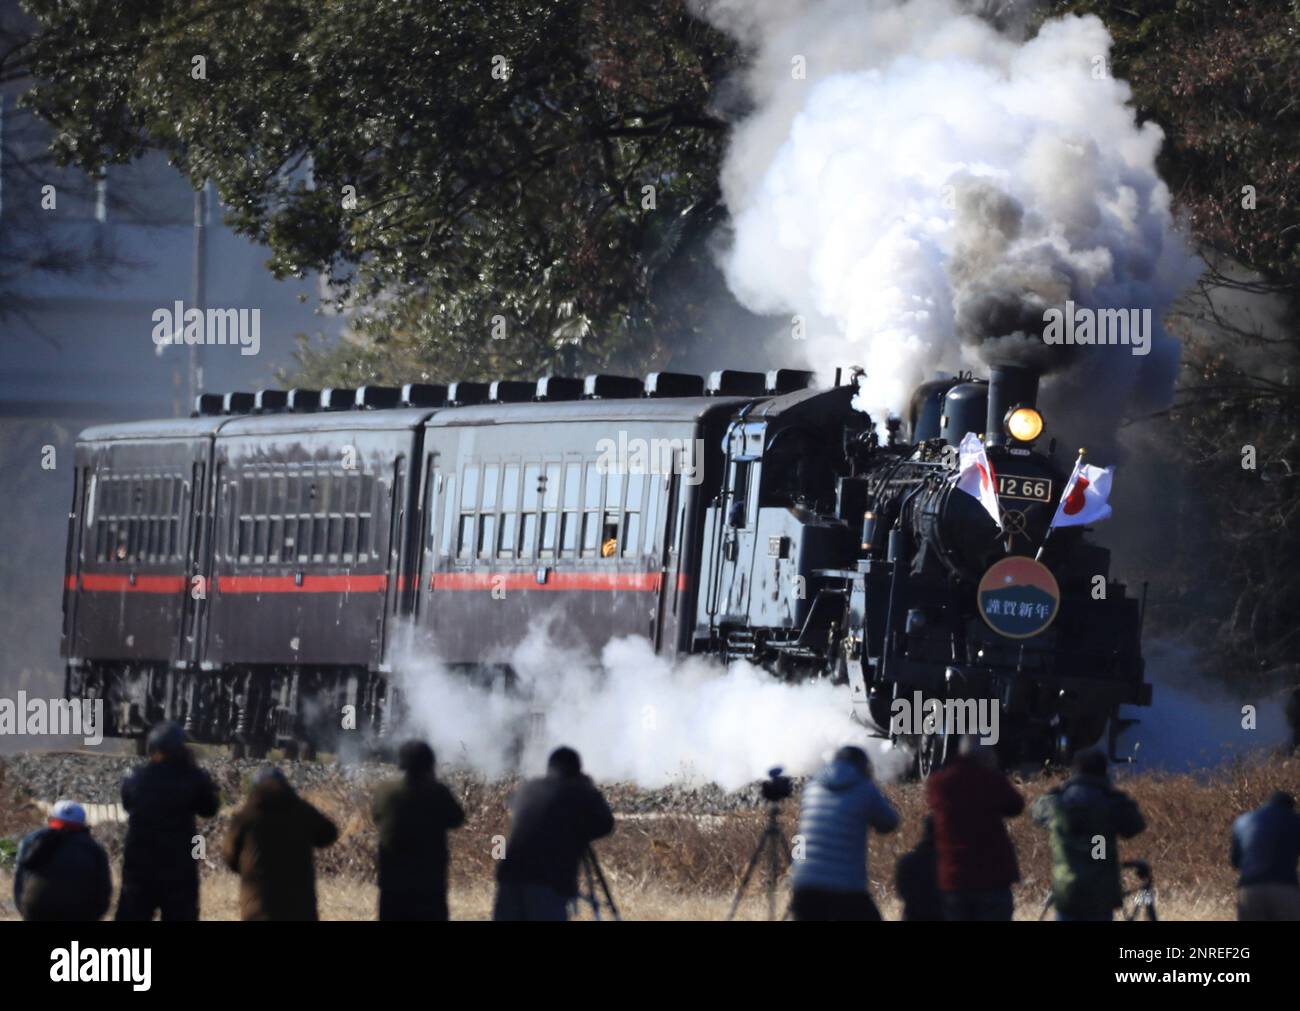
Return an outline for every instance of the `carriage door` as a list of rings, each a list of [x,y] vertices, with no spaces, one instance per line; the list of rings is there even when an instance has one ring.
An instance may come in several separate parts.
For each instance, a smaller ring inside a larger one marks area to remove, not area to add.
[[[185,554],[187,578],[182,601],[182,641],[176,654],[182,661],[198,661],[203,605],[212,590],[213,569],[212,560],[212,546],[207,535],[208,525],[206,521],[208,497],[205,482],[205,464],[196,461],[192,466],[191,479],[182,486],[181,513],[184,519]]]
[[[62,645],[61,656],[71,656],[71,640],[75,623],[78,581],[81,569],[83,519],[93,507],[91,500],[95,483],[90,477],[93,468],[83,465],[74,471],[74,492],[68,522],[64,575]]]
[[[418,617],[422,602],[426,599],[427,585],[436,563],[437,532],[440,528],[440,513],[438,508],[443,479],[439,468],[438,453],[430,452],[426,457],[424,472],[423,506],[421,512],[422,522],[420,530],[411,532],[420,539],[416,546],[417,570],[412,574],[413,606],[413,617]]]
[[[681,556],[674,548],[677,529],[677,517],[680,492],[680,469],[679,462],[675,457],[668,474],[654,481],[648,506],[647,528],[656,540],[660,578],[653,637],[656,652],[665,651],[664,641],[670,630],[678,628],[676,618]],[[675,652],[676,634],[667,648],[669,652]],[[656,510],[661,508],[663,513],[656,515]],[[666,497],[666,501],[661,505],[660,500]]]
[[[402,607],[404,583],[407,574],[403,547],[407,522],[406,481],[406,455],[400,455],[395,459],[389,494],[389,521],[387,558],[386,615],[397,615]],[[381,616],[374,646],[374,652],[377,660],[383,640],[383,624],[385,620]]]

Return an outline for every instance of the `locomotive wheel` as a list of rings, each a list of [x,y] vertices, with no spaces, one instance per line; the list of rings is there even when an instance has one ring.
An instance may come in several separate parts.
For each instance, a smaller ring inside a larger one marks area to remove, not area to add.
[[[917,773],[920,780],[925,781],[934,772],[943,766],[947,758],[948,742],[949,738],[946,733],[923,734],[917,745],[916,758]]]
[[[317,760],[318,754],[317,747],[314,741],[308,739],[302,741],[299,747],[301,759],[305,761],[313,762]]]
[[[285,761],[295,761],[299,759],[300,749],[298,739],[291,739],[284,742],[282,749]]]
[[[236,760],[240,760],[246,757],[247,747],[245,742],[241,740],[233,740],[230,745],[230,754],[232,759]]]

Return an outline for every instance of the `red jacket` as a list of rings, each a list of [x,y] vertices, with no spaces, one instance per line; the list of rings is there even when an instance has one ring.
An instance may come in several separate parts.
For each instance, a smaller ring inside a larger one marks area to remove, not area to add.
[[[1004,823],[1005,818],[1017,816],[1024,810],[1024,798],[1001,772],[981,765],[972,759],[960,758],[929,778],[926,785],[927,799],[934,819],[939,889],[946,892],[1000,888],[1020,880],[1015,852]]]

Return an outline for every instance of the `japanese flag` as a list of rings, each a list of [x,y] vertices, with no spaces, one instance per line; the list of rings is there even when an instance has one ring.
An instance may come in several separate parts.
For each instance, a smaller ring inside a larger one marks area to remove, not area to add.
[[[959,472],[956,481],[956,488],[977,499],[1000,529],[1002,525],[996,487],[996,477],[986,454],[983,442],[976,434],[967,432],[960,445]]]
[[[1078,460],[1062,494],[1059,506],[1049,527],[1061,527],[1090,524],[1109,518],[1113,512],[1107,501],[1111,485],[1113,467],[1101,468],[1084,464],[1082,454]]]

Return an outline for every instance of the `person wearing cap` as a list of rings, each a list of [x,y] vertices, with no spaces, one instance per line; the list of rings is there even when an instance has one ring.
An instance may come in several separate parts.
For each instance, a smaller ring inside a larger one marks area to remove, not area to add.
[[[240,875],[240,911],[242,920],[287,921],[318,920],[313,850],[334,844],[338,837],[338,829],[330,819],[296,793],[280,769],[267,766],[254,775],[248,799],[231,820],[222,852],[226,865]]]
[[[1062,785],[1040,796],[1029,809],[1032,819],[1048,829],[1052,866],[1052,897],[1058,921],[1110,921],[1123,898],[1117,840],[1135,837],[1145,829],[1145,821],[1135,800],[1109,783],[1107,757],[1099,750],[1087,750],[1075,755],[1072,777]]]
[[[22,837],[17,854],[13,892],[15,906],[25,921],[83,921],[100,919],[110,908],[112,883],[108,858],[103,848],[92,838],[83,807],[71,800],[60,800],[51,810],[46,827]]]
[[[400,746],[397,762],[404,776],[381,785],[372,800],[372,815],[378,831],[378,912],[380,920],[447,920],[448,831],[464,824],[464,811],[449,789],[435,777],[435,756],[431,747],[421,740],[410,740]]]
[[[938,880],[946,920],[1007,921],[1013,918],[1014,906],[1011,886],[1021,879],[1016,854],[1005,821],[1024,812],[1025,799],[1000,769],[994,748],[981,742],[977,735],[963,735],[959,741],[957,757],[926,780],[926,796],[934,819]]]
[[[1238,890],[1238,920],[1300,921],[1300,879],[1297,874],[1297,864],[1300,859],[1300,818],[1293,795],[1276,790],[1262,807],[1241,815],[1233,823],[1231,837],[1231,865],[1239,871]]]
[[[497,886],[493,916],[498,921],[566,921],[568,902],[578,895],[578,865],[593,841],[608,835],[614,830],[614,817],[605,799],[582,769],[580,755],[569,747],[559,747],[549,756],[546,776],[524,783],[511,802],[511,831],[496,872]]]
[[[196,817],[212,817],[218,813],[219,793],[211,777],[193,761],[183,728],[171,721],[154,725],[145,742],[149,761],[132,772],[122,784],[121,801],[128,818],[122,869],[122,886],[115,918],[120,921],[149,921],[158,913],[164,922],[185,922],[199,919],[199,879]]]
[[[858,921],[881,920],[881,916],[868,891],[868,829],[884,834],[891,832],[899,825],[899,815],[873,781],[871,765],[865,750],[854,746],[841,747],[826,766],[803,789],[793,865],[791,914],[798,921]]]

